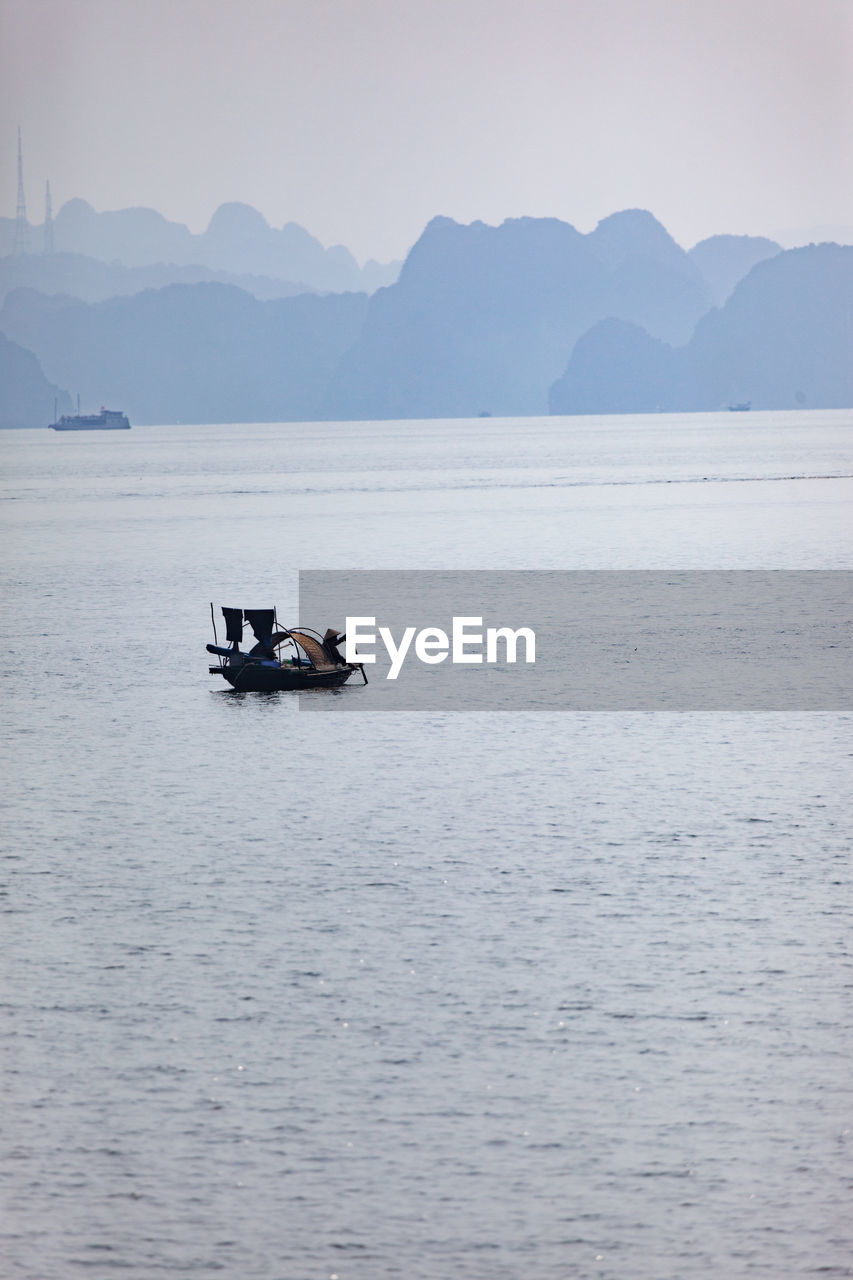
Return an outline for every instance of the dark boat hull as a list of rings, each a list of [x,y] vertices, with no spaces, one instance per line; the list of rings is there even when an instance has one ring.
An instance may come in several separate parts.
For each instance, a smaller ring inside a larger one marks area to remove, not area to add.
[[[327,671],[319,671],[307,668],[268,667],[257,664],[248,664],[241,666],[222,666],[221,675],[238,692],[262,692],[293,691],[340,687],[348,681],[355,668],[347,666]],[[221,670],[212,667],[211,672]]]

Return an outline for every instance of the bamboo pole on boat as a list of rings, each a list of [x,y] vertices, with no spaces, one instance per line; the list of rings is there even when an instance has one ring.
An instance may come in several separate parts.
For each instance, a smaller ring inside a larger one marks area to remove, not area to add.
[[[218,647],[218,639],[215,619],[215,615],[213,603],[210,602],[211,617],[214,634],[214,641],[216,646]],[[219,658],[220,669],[222,669],[224,665],[222,656],[218,654]]]

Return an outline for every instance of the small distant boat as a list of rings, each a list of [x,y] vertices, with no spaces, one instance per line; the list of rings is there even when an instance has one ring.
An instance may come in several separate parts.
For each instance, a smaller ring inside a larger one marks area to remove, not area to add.
[[[347,637],[330,628],[321,636],[309,628],[283,629],[279,627],[275,609],[247,610],[223,607],[221,611],[225,620],[227,647],[218,644],[214,609],[211,603],[211,614],[215,643],[206,645],[206,651],[219,657],[219,665],[209,667],[210,674],[220,675],[238,692],[268,692],[340,687],[355,673],[360,670],[364,684],[368,683],[362,664],[348,664],[338,649]],[[257,643],[247,652],[240,649],[244,619],[252,629]]]
[[[98,414],[86,415],[80,415],[78,406],[78,413],[74,415],[64,415],[50,425],[50,429],[59,431],[98,430],[109,430],[130,429],[130,422],[126,415],[120,411],[109,410],[103,407]]]
[[[741,402],[727,406],[730,412],[746,412],[751,410],[751,401],[747,401],[745,402]]]

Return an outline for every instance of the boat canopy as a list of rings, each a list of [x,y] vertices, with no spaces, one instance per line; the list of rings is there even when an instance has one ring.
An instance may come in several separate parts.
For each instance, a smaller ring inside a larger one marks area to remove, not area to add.
[[[318,639],[300,630],[291,630],[288,634],[304,651],[314,667],[318,670],[324,670],[333,669],[337,664],[331,658],[324,644]]]

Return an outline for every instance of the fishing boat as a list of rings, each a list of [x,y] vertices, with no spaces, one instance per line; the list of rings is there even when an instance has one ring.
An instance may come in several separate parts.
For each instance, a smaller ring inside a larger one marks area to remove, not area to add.
[[[50,425],[51,429],[58,431],[103,430],[130,429],[130,423],[125,413],[121,411],[109,410],[103,407],[98,414],[82,415],[78,411],[77,415],[64,415]]]
[[[290,691],[339,687],[345,684],[356,671],[360,671],[364,684],[368,683],[362,664],[347,663],[339,648],[346,636],[330,628],[322,636],[308,627],[289,629],[279,628],[275,609],[246,610],[222,607],[221,611],[225,621],[226,645],[219,645],[214,607],[210,604],[215,643],[206,645],[207,652],[219,657],[219,664],[208,667],[210,674],[219,675],[236,690],[242,692],[261,692]],[[250,626],[256,642],[248,651],[241,649],[244,621]]]

